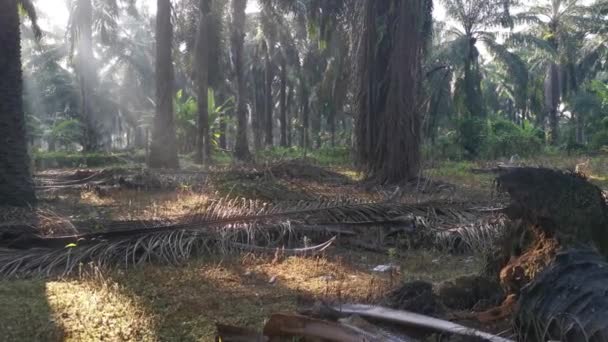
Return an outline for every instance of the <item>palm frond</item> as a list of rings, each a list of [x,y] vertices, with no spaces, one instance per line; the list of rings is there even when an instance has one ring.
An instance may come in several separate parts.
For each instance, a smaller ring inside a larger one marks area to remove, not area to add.
[[[558,53],[552,45],[547,41],[543,39],[529,34],[521,33],[512,33],[508,38],[506,42],[507,46],[517,46],[533,48],[549,56],[556,57]]]
[[[453,226],[471,224],[479,218],[480,214],[477,210],[459,206],[433,203],[410,205],[395,203],[352,203],[341,201],[317,201],[287,202],[273,206],[243,199],[224,199],[211,204],[205,211],[170,223],[138,222],[109,223],[104,225],[105,231],[63,236],[45,237],[29,234],[5,233],[0,246],[0,276],[9,277],[60,274],[68,274],[78,269],[80,264],[93,263],[108,266],[122,265],[126,267],[147,262],[178,263],[195,255],[218,253],[222,254],[245,250],[254,251],[268,251],[283,247],[292,248],[300,242],[314,237],[327,241],[313,248],[293,249],[294,253],[302,253],[323,250],[329,246],[327,238],[341,233],[344,227],[410,226],[428,232],[430,237]]]

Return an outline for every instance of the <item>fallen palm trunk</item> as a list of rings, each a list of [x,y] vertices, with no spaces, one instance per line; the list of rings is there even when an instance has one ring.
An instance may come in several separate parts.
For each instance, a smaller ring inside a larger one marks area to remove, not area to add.
[[[406,311],[400,311],[378,306],[365,305],[359,304],[352,304],[350,305],[342,305],[333,307],[334,310],[344,314],[357,315],[366,318],[388,322],[396,323],[402,325],[417,328],[423,328],[433,331],[447,333],[451,334],[477,338],[492,342],[514,342],[508,339],[463,326],[458,324],[443,320]]]
[[[520,168],[501,175],[497,180],[499,188],[509,193],[512,202],[506,211],[511,218],[522,223],[519,235],[506,240],[511,249],[510,259],[500,270],[501,283],[508,292],[519,296],[519,301],[515,307],[515,322],[522,341],[608,341],[608,264],[604,258],[608,253],[608,208],[600,189],[590,183],[583,176],[548,169]]]
[[[568,250],[557,254],[554,261],[531,283],[522,290],[516,320],[516,327],[523,341],[547,341],[551,340],[568,341],[608,341],[608,298],[606,294],[608,290],[608,264],[603,257],[591,250]]]

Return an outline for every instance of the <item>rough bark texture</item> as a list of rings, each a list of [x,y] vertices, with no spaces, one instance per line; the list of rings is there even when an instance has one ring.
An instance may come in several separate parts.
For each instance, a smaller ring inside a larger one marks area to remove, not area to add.
[[[265,99],[264,103],[265,113],[265,145],[270,147],[273,146],[273,115],[274,103],[272,93],[272,85],[274,77],[272,69],[272,65],[270,47],[271,42],[267,42],[265,57],[264,79],[265,81]]]
[[[156,39],[156,111],[152,136],[151,148],[149,162],[149,166],[155,168],[179,168],[174,122],[173,93],[174,71],[172,61],[172,37],[173,33],[171,19],[171,5],[170,0],[157,0]]]
[[[251,155],[249,151],[247,133],[247,117],[246,100],[245,96],[246,90],[244,70],[244,59],[243,52],[245,33],[245,24],[246,16],[245,11],[247,4],[247,0],[232,0],[232,33],[231,38],[233,57],[233,62],[236,76],[237,94],[237,132],[235,150],[235,156],[238,160],[247,161],[251,159]]]
[[[287,68],[285,59],[283,58],[281,62],[280,87],[280,97],[279,101],[280,111],[280,144],[283,148],[288,146],[287,129],[287,93]]]
[[[365,7],[365,22],[361,39],[359,72],[360,76],[359,112],[356,130],[357,154],[360,167],[367,173],[368,177],[382,183],[388,182],[393,183],[409,180],[418,175],[420,163],[420,126],[418,93],[420,68],[424,38],[422,34],[423,8],[424,0],[387,1],[377,1],[367,0]],[[386,32],[378,32],[377,20],[388,20]],[[378,42],[379,37],[386,37]]]
[[[293,85],[289,85],[289,90],[287,94],[286,109],[287,112],[286,117],[287,115],[286,122],[286,131],[287,147],[291,147],[292,146],[291,123],[291,117],[289,116],[289,112],[293,109],[292,105],[294,94],[294,92]]]
[[[3,48],[0,58],[0,132],[1,136],[0,151],[0,205],[13,205],[24,206],[35,203],[35,195],[29,167],[30,161],[28,157],[25,130],[25,122],[22,98],[22,89],[23,85],[21,64],[20,25],[17,4],[16,0],[0,0],[0,44]]]
[[[558,108],[560,100],[560,85],[559,68],[555,63],[551,63],[547,72],[544,85],[545,107],[546,116],[548,121],[548,127],[547,139],[550,145],[554,145],[557,143],[558,133]]]
[[[196,41],[195,64],[196,80],[197,84],[198,114],[198,123],[196,161],[205,164],[209,163],[211,156],[211,142],[208,107],[208,92],[209,58],[209,25],[210,5],[210,0],[201,0],[199,6],[199,23]]]
[[[518,311],[515,320],[515,325],[522,341],[592,341],[605,341],[608,337],[608,297],[605,295],[608,281],[608,264],[602,257],[590,250],[568,250],[557,254],[554,261],[528,286],[522,290]]]

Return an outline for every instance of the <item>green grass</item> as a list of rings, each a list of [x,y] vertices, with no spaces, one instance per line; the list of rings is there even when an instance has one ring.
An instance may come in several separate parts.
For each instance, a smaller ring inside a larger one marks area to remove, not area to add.
[[[323,148],[316,150],[305,150],[299,147],[284,148],[282,147],[274,147],[256,153],[256,159],[262,162],[269,162],[281,160],[307,158],[312,160],[313,162],[322,166],[342,166],[352,164],[351,159],[351,149],[346,147],[327,148]]]
[[[61,168],[92,167],[98,167],[119,166],[134,163],[141,163],[145,162],[145,155],[143,151],[110,153],[112,152],[98,152],[86,153],[74,152],[56,151],[54,152],[34,152],[32,155],[34,165],[36,169]]]

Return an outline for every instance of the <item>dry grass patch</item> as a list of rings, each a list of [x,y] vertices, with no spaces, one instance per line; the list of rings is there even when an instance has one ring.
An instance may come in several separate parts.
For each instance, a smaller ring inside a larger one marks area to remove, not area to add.
[[[51,308],[53,318],[56,323],[64,332],[64,341],[156,341],[153,317],[139,302],[135,296],[118,284],[103,280],[79,280],[77,281],[62,281],[50,282],[46,284],[46,292],[48,303]]]

